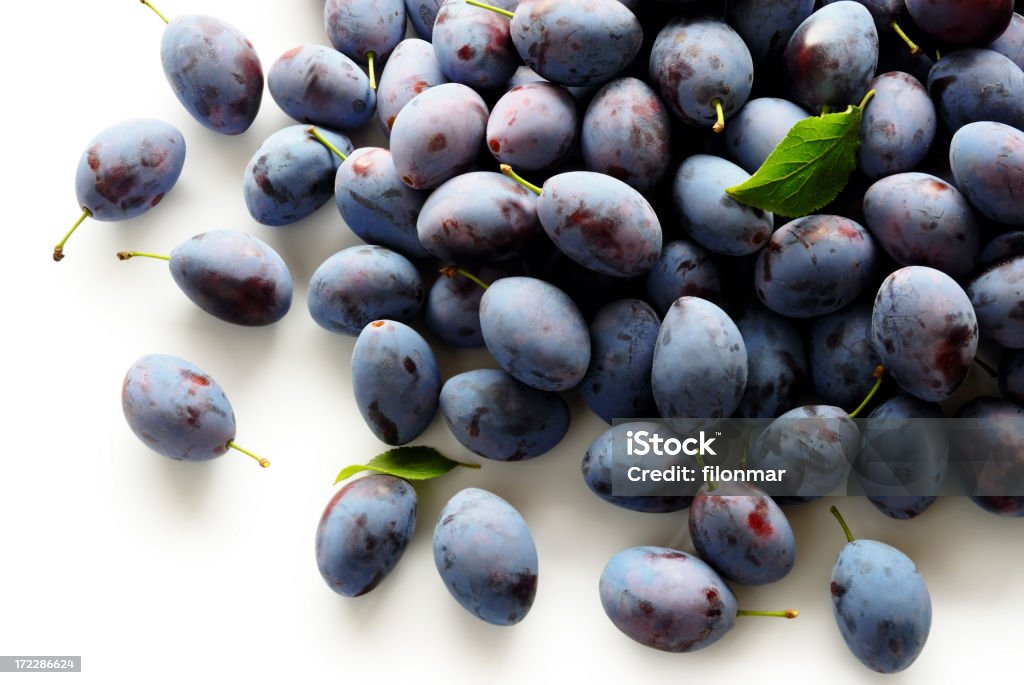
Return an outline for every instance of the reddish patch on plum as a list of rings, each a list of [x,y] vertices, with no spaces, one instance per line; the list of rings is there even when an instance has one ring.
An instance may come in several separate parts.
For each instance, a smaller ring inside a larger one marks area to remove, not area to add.
[[[436,133],[429,138],[427,142],[427,150],[431,152],[437,152],[446,148],[447,146],[447,140],[445,134],[441,133]]]
[[[189,370],[182,370],[181,375],[184,380],[190,384],[205,387],[209,386],[211,382],[209,377],[199,374],[197,374]]]
[[[283,60],[288,60],[294,58],[302,49],[302,45],[289,50],[282,55],[280,59]]]
[[[471,59],[474,55],[475,51],[470,45],[464,45],[458,49],[456,53],[459,59],[466,61]]]
[[[756,536],[764,538],[770,537],[773,533],[773,528],[766,515],[767,509],[767,504],[763,500],[758,502],[754,511],[749,513],[747,519],[747,523],[748,527]]]

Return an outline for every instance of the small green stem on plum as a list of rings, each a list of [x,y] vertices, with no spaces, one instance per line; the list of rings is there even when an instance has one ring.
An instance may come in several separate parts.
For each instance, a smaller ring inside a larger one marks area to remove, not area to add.
[[[248,456],[257,461],[262,468],[268,468],[270,464],[269,460],[259,456],[245,449],[238,445],[233,441],[229,441],[227,445],[228,447]]]
[[[128,260],[134,257],[143,257],[167,261],[169,261],[170,257],[166,255],[134,251],[122,251],[117,253],[117,258],[122,261]]]
[[[170,23],[166,16],[157,9],[147,0],[140,0],[141,4],[142,4],[148,7],[162,19],[166,25]]]
[[[763,611],[741,610],[737,610],[737,617],[771,617],[791,619],[798,617],[800,611],[793,609],[789,609],[781,611]]]
[[[942,55],[940,51],[937,48],[935,52],[936,60],[937,61],[938,61],[942,59]]]
[[[991,366],[979,358],[976,357],[974,361],[977,365],[987,373],[991,378],[996,378],[998,374],[996,370]]]
[[[507,164],[500,164],[500,172],[507,176],[534,193],[538,196],[542,194],[542,188],[525,180],[520,176]]]
[[[831,107],[828,105],[823,105],[821,108],[821,116],[824,116],[830,113],[831,113]]]
[[[92,215],[91,211],[84,207],[82,213],[80,216],[55,247],[53,253],[53,260],[57,262],[61,261],[64,257],[63,249],[67,241],[75,231],[86,219]]]
[[[489,286],[482,280],[473,274],[462,268],[452,265],[443,267],[439,270],[441,274],[449,278],[453,278],[458,275],[465,277],[485,290],[487,290]]]
[[[907,45],[910,48],[912,56],[917,56],[922,52],[921,48],[905,33],[896,20],[890,22],[889,26]]]
[[[377,89],[377,85],[375,73],[375,51],[369,51],[365,53],[368,64],[368,73],[370,88],[375,91]]]
[[[514,13],[504,9],[475,0],[465,0],[467,4],[477,7],[489,10],[502,15],[510,19],[514,17]]]
[[[310,135],[336,155],[343,161],[347,161],[347,155],[342,152],[322,135],[314,126],[307,129],[307,133]]]
[[[705,468],[705,463],[703,457],[699,452],[695,456],[696,461],[701,474],[703,476]],[[717,488],[717,482],[710,480],[707,481],[709,493],[713,491]]]
[[[871,90],[866,93],[859,106],[862,111],[867,105],[871,99],[875,96],[876,92],[875,90]]]
[[[877,393],[880,388],[884,378],[885,371],[885,367],[881,364],[875,367],[873,374],[876,380],[868,394],[856,409],[849,413],[849,418],[856,418],[865,408],[871,401]]]
[[[847,524],[837,508],[838,507],[833,506],[829,509],[832,514],[840,524],[846,536],[847,542],[854,542],[855,539],[852,534]]]
[[[716,122],[711,129],[716,133],[721,133],[725,127],[725,118],[722,101],[718,98],[713,98],[712,103],[716,113]]]

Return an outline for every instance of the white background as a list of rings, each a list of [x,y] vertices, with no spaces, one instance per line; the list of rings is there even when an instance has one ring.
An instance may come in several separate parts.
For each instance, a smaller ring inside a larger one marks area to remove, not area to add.
[[[850,656],[834,624],[828,590],[831,565],[844,540],[824,502],[789,510],[800,548],[797,567],[787,579],[763,588],[736,588],[743,608],[799,608],[799,620],[745,619],[719,643],[699,653],[674,655],[648,649],[622,636],[602,613],[596,586],[605,561],[621,548],[648,543],[690,548],[685,513],[659,516],[631,513],[605,504],[588,492],[580,476],[581,455],[603,428],[574,395],[571,436],[552,453],[527,464],[487,464],[420,487],[419,530],[397,569],[377,590],[360,599],[332,594],[318,575],[313,554],[314,530],[340,467],[367,460],[382,449],[356,412],[348,367],[353,340],[319,329],[306,312],[305,287],[315,267],[332,252],[355,243],[330,204],[300,225],[276,229],[257,225],[246,213],[240,185],[243,168],[263,138],[289,122],[267,94],[258,122],[242,137],[218,137],[190,119],[167,87],[159,62],[160,21],[137,2],[61,2],[12,4],[0,26],[3,78],[3,295],[3,452],[0,462],[0,655],[83,655],[82,675],[35,676],[32,681],[133,682],[232,679],[344,682],[472,682],[807,682],[854,683],[882,680]],[[932,592],[935,623],[920,661],[889,683],[971,680],[1020,667],[1024,521],[991,516],[960,498],[943,500],[916,522],[892,522],[861,499],[840,502],[856,535],[894,543],[917,561]],[[487,626],[456,605],[438,578],[429,547],[433,523],[448,497],[469,484],[491,489],[517,506],[533,530],[540,557],[540,587],[532,613],[514,629]],[[137,356],[166,352],[192,360],[220,381],[234,404],[241,443],[274,462],[265,472],[241,454],[198,465],[172,462],[148,451],[127,429],[119,404],[120,379]],[[271,328],[249,330],[222,323],[196,309],[176,288],[162,263],[140,260],[120,264],[113,256],[121,248],[167,252],[183,239],[212,228],[251,231],[281,251],[296,281],[291,315]],[[118,119],[160,116],[183,130],[189,151],[181,182],[155,211],[122,225],[87,222],[69,243],[64,263],[51,262],[51,247],[78,214],[74,192],[75,165],[89,138]],[[283,51],[304,42],[326,43],[319,1],[163,0],[159,7],[170,16],[198,11],[227,19],[248,34],[268,67]],[[444,376],[491,363],[485,352],[440,355]],[[420,441],[469,461],[438,419]]]

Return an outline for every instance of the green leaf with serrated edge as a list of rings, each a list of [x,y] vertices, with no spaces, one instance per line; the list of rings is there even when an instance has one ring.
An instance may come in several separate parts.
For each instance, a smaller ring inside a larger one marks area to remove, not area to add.
[[[480,465],[457,462],[449,459],[433,448],[424,446],[407,446],[393,448],[373,458],[366,465],[350,465],[341,470],[336,479],[335,484],[360,472],[368,470],[391,475],[408,480],[428,480],[442,476],[459,466],[470,468],[479,469]]]
[[[851,106],[844,112],[808,118],[797,122],[751,178],[741,184],[725,189],[727,194],[740,203],[768,211],[783,217],[798,217],[808,215],[828,204],[843,190],[855,166],[859,144],[863,106]]]

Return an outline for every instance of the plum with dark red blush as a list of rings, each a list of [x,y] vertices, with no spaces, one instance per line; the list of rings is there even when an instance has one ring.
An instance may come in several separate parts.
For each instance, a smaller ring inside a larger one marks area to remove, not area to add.
[[[486,130],[487,147],[496,160],[519,169],[533,171],[552,167],[565,159],[574,150],[577,134],[577,119],[576,104],[571,94],[563,87],[544,82],[534,82],[512,88],[500,98],[491,111]]]
[[[404,0],[326,0],[323,13],[325,30],[331,43],[337,50],[360,64],[368,64],[368,53],[373,52],[376,65],[383,63],[406,34],[406,9]]]
[[[376,94],[363,70],[351,59],[335,49],[318,45],[303,45],[287,51],[273,64],[268,74],[268,88],[274,100],[287,115],[300,122],[340,130],[357,128],[373,117],[376,106]]]
[[[1014,0],[906,0],[906,6],[917,27],[935,39],[951,47],[981,46],[999,37],[1009,25],[1014,13]]]
[[[411,38],[399,43],[392,53],[380,74],[377,91],[377,115],[386,133],[390,134],[395,119],[400,111],[412,98],[433,86],[449,82],[435,56],[433,45],[423,40]]]
[[[164,32],[161,44],[161,56],[164,72],[177,98],[189,113],[202,125],[215,132],[234,135],[248,130],[258,114],[264,89],[264,76],[259,58],[251,42],[237,29],[228,23],[210,16],[186,15],[171,20]]]
[[[448,79],[480,90],[494,90],[503,87],[520,64],[509,30],[509,22],[506,17],[462,2],[447,2],[439,9],[433,29],[432,46],[437,60]]]

